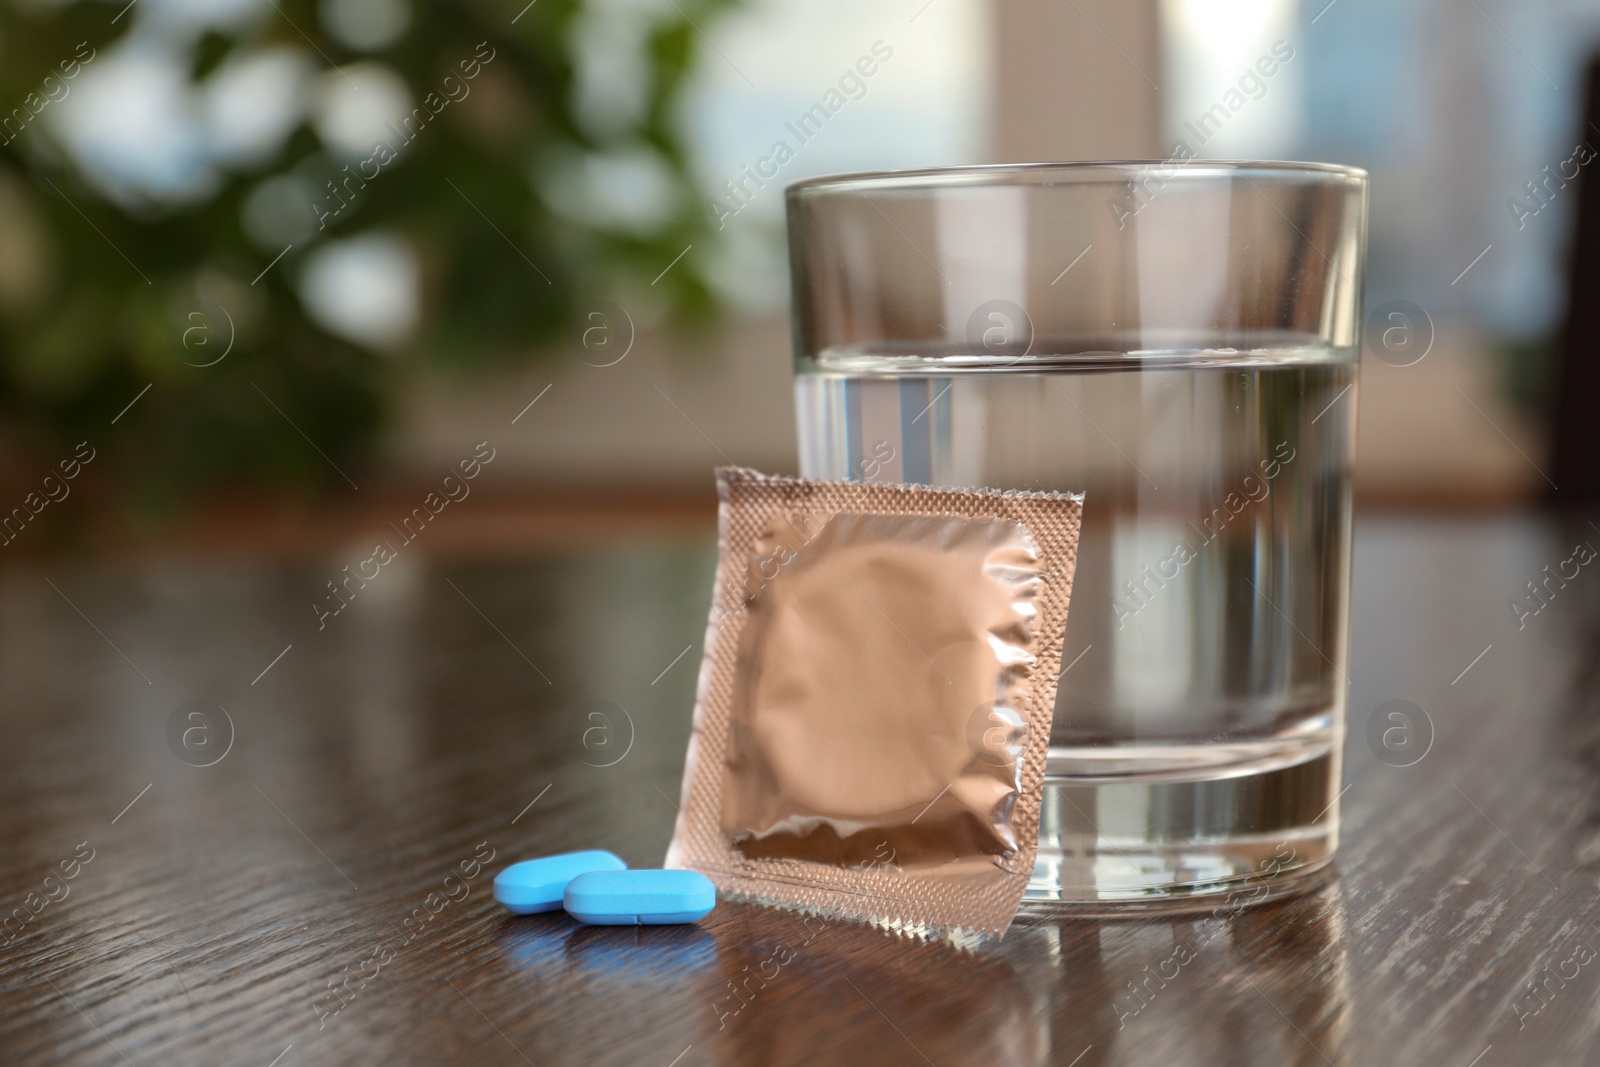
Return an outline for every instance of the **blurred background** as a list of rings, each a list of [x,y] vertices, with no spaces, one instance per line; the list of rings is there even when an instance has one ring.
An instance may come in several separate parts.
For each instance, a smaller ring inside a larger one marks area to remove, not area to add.
[[[433,536],[494,545],[644,525],[702,527],[710,520],[711,466],[729,461],[782,473],[796,470],[781,187],[827,172],[1009,161],[1166,157],[1180,140],[1203,157],[1319,160],[1364,166],[1372,173],[1367,343],[1363,358],[1357,497],[1363,507],[1512,508],[1546,498],[1579,177],[1600,134],[1584,118],[1585,64],[1600,35],[1600,1],[1282,0],[532,0],[0,0],[0,493],[22,509],[0,537],[18,553],[69,545],[290,545],[323,542],[396,517],[485,441],[494,459],[473,486],[475,518]],[[1274,46],[1290,56],[1271,79],[1240,80]],[[802,137],[792,123],[820,102],[831,117]],[[851,73],[861,56],[878,58],[872,77]],[[1228,119],[1195,131],[1222,101]]]

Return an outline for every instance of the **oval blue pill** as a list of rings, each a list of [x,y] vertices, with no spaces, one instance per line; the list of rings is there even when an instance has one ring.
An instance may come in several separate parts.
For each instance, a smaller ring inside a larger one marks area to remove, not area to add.
[[[494,898],[513,914],[526,914],[553,911],[562,907],[564,891],[573,879],[590,872],[617,872],[626,870],[626,863],[613,853],[603,850],[586,850],[513,863],[496,875],[493,884]]]
[[[690,923],[710,913],[716,902],[715,885],[701,873],[688,870],[623,870],[595,872],[579,875],[566,886],[563,906],[572,917],[584,923],[615,925]]]

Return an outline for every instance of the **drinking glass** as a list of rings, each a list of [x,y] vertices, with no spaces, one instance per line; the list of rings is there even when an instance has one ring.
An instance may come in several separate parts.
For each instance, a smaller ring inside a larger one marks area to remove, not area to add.
[[[1087,493],[1050,742],[1038,857],[1025,909],[1163,906],[1259,885],[1291,888],[1330,860],[1337,844],[1340,755],[1345,713],[1353,444],[1367,181],[1363,170],[1316,164],[1195,160],[989,166],[834,177],[800,183],[787,190],[800,466],[804,477]]]

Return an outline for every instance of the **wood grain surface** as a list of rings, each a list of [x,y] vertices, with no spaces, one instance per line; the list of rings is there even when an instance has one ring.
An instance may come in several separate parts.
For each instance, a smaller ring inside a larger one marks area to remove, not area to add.
[[[1309,893],[1232,914],[1018,922],[1001,943],[973,952],[726,902],[695,927],[583,929],[561,915],[510,918],[490,898],[492,873],[514,859],[583,847],[610,847],[635,865],[659,865],[671,833],[714,560],[705,540],[659,541],[529,559],[442,562],[407,548],[320,629],[313,605],[360,550],[289,564],[243,559],[10,567],[0,577],[0,1062],[7,1064],[505,1064],[691,1067],[708,1064],[1434,1064],[1457,1067],[1600,1062],[1600,560],[1533,601],[1526,590],[1600,534],[1587,521],[1371,519],[1358,524],[1343,844],[1334,871]],[[1367,720],[1392,699],[1414,702],[1432,723],[1432,747],[1411,767],[1380,762],[1367,741]]]

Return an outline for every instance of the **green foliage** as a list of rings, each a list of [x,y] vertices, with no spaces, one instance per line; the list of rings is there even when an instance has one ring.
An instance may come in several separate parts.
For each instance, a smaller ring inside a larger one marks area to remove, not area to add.
[[[680,0],[638,24],[631,63],[644,95],[633,112],[599,122],[585,116],[575,42],[594,6],[572,0],[411,0],[409,27],[375,52],[352,49],[329,31],[329,0],[271,0],[233,27],[197,26],[171,53],[188,86],[198,93],[238,61],[272,47],[296,49],[306,60],[305,90],[314,96],[363,65],[379,64],[402,79],[423,121],[408,140],[395,136],[391,161],[363,164],[321,140],[311,107],[266,158],[216,164],[217,181],[195,197],[148,195],[120,186],[78,157],[61,124],[71,97],[128,51],[129,36],[156,32],[178,4],[139,0],[118,16],[120,3],[1,0],[0,97],[0,413],[12,446],[48,458],[87,438],[104,456],[120,491],[171,502],[198,489],[229,483],[344,484],[327,459],[354,473],[373,456],[388,423],[392,398],[408,375],[425,366],[471,370],[555,350],[594,300],[644,292],[670,320],[694,320],[714,313],[715,296],[691,256],[651,288],[649,281],[689,244],[711,245],[710,221],[692,180],[675,108],[701,47],[699,32],[730,0]],[[415,252],[422,279],[417,329],[388,349],[339,336],[307,309],[304,269],[328,243],[375,232],[398,237]],[[647,157],[668,190],[663,209],[643,223],[575,213],[552,191],[563,172],[618,152]],[[269,244],[245,217],[272,178],[307,201],[298,236]],[[67,78],[75,57],[93,56]]]

